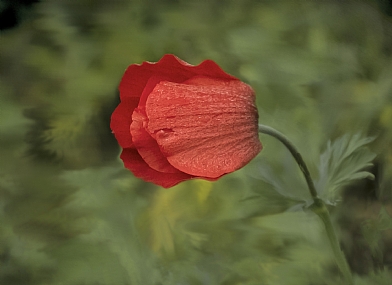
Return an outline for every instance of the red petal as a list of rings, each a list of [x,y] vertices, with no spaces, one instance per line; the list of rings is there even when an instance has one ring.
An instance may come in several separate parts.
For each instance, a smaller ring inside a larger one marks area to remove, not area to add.
[[[237,80],[225,81],[201,77],[196,77],[182,84],[167,82],[160,82],[150,94],[146,103],[146,112],[149,120],[148,127],[149,132],[154,136],[162,152],[173,166],[181,171],[197,176],[215,178],[236,170],[242,167],[258,154],[262,148],[261,144],[258,138],[257,115],[254,92],[247,84]]]
[[[182,172],[173,167],[162,153],[155,139],[146,131],[145,127],[147,124],[148,120],[144,114],[137,108],[132,115],[132,123],[130,129],[132,135],[132,139],[135,147],[145,162],[153,169],[160,172],[171,173],[182,173]]]
[[[167,54],[162,57],[161,60],[156,63],[144,62],[141,65],[135,64],[130,65],[125,72],[119,87],[121,100],[128,97],[135,97],[139,98],[147,84],[148,80],[153,76],[168,78],[168,81],[179,83],[195,76],[200,75],[229,80],[236,80],[236,78],[226,73],[214,62],[210,60],[206,60],[197,66],[191,65],[171,54]]]
[[[148,182],[151,182],[161,186],[167,188],[171,187],[185,180],[193,178],[194,177],[185,173],[178,173],[172,174],[159,172],[149,167],[147,163],[146,163],[135,149],[125,148],[122,152],[120,156],[124,163],[125,167],[132,171],[135,176],[140,178]]]
[[[131,120],[132,114],[134,110],[138,104],[138,100],[132,100],[131,98],[127,98],[120,103],[117,107],[112,114],[111,119],[110,127],[116,138],[121,147],[126,148],[133,146],[132,137],[130,131]]]
[[[146,102],[149,95],[153,90],[158,83],[162,81],[169,81],[171,80],[167,77],[159,76],[152,76],[147,82],[145,87],[139,100],[139,104],[138,107],[144,109],[145,107]]]

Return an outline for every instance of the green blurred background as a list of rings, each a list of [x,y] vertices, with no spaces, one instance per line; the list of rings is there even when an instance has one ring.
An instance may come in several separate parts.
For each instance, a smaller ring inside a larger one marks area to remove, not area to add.
[[[343,284],[321,223],[315,215],[306,209],[310,198],[300,172],[287,151],[275,139],[260,135],[265,149],[248,166],[213,183],[201,180],[188,181],[170,189],[163,189],[135,178],[118,159],[120,150],[109,129],[110,115],[119,101],[117,87],[125,68],[131,64],[159,60],[165,53],[172,53],[194,65],[207,58],[215,61],[226,71],[251,84],[256,91],[261,123],[275,127],[292,139],[302,153],[318,185],[330,185],[324,194],[329,201],[334,223],[357,285],[392,284],[392,5],[390,1],[273,0],[65,0],[19,1],[0,1],[0,285],[147,285],[151,284],[294,285]],[[328,159],[346,147],[347,159],[338,167]],[[375,139],[365,148],[354,134]],[[324,177],[335,177],[329,184]],[[371,173],[359,172],[365,168]]]

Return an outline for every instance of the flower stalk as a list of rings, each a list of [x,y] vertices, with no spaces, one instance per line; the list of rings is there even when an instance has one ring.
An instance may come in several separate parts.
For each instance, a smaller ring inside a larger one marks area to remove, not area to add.
[[[299,166],[305,178],[310,194],[314,201],[310,208],[315,214],[319,216],[323,223],[335,257],[338,266],[348,285],[354,284],[352,274],[346,259],[340,247],[338,239],[331,220],[330,214],[326,205],[322,199],[318,197],[316,189],[313,181],[307,166],[298,150],[294,145],[285,135],[271,127],[259,124],[259,133],[267,134],[279,140],[290,152]]]

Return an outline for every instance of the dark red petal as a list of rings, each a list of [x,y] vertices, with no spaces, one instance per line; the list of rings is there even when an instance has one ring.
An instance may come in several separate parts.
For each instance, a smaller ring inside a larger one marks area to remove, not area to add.
[[[120,146],[124,148],[133,147],[132,137],[130,131],[131,119],[133,111],[137,107],[138,103],[137,99],[132,100],[131,98],[127,98],[120,103],[117,107],[112,114],[111,119],[110,125],[111,129],[115,136]]]
[[[250,86],[238,80],[225,81],[202,77],[196,77],[182,84],[167,82],[160,82],[150,94],[146,103],[146,113],[149,121],[148,128],[150,134],[154,136],[163,153],[167,158],[171,165],[183,172],[196,176],[216,178],[241,168],[259,153],[262,147],[258,138],[257,113],[254,92]]]
[[[135,147],[144,161],[153,169],[160,172],[171,173],[182,173],[182,172],[173,167],[168,161],[166,157],[162,154],[160,149],[157,143],[146,130],[145,127],[148,121],[145,115],[139,109],[135,109],[135,110],[132,116],[132,121],[131,125],[130,130],[132,137],[133,142]]]
[[[185,180],[193,178],[194,177],[185,173],[178,173],[172,174],[159,172],[149,167],[147,163],[146,163],[135,149],[125,148],[122,152],[120,156],[124,163],[125,167],[132,171],[135,176],[140,178],[148,182],[151,182],[161,186],[167,188],[171,187]]]
[[[154,63],[148,62],[144,62],[141,64],[133,64],[128,67],[124,74],[119,87],[121,100],[128,97],[134,97],[139,98],[147,84],[148,80],[153,76],[168,78],[168,81],[180,83],[195,76],[200,75],[227,80],[239,80],[234,77],[226,73],[214,62],[210,60],[205,60],[197,66],[191,65],[171,54],[166,54],[158,62]]]

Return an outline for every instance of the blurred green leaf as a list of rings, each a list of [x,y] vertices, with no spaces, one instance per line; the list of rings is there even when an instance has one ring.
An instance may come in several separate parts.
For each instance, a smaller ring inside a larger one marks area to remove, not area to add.
[[[273,139],[261,136],[264,149],[249,165],[212,183],[201,180],[188,181],[172,189],[162,189],[135,177],[125,169],[118,157],[120,150],[110,131],[110,116],[118,101],[117,86],[128,64],[159,60],[166,53],[172,53],[195,65],[208,58],[217,62],[224,70],[250,84],[256,91],[260,122],[270,125],[286,134],[299,149],[314,176],[319,170],[318,191],[333,203],[351,182],[356,181],[355,191],[345,191],[344,201],[335,208],[334,221],[354,273],[356,285],[390,284],[389,257],[391,253],[390,218],[383,212],[376,218],[369,209],[383,203],[386,211],[390,204],[392,168],[391,26],[389,14],[378,11],[374,1],[309,1],[209,0],[198,1],[176,0],[96,0],[58,0],[39,2],[22,12],[24,21],[14,28],[0,33],[0,285],[49,285],[170,284],[279,285],[342,284],[322,228],[313,214],[303,210],[310,197],[302,174],[287,150]],[[329,139],[356,132],[363,133],[364,137],[344,136],[329,144],[320,159],[320,148]],[[375,183],[369,183],[368,167],[374,158],[376,152]],[[369,257],[366,241],[380,259]],[[372,135],[378,138],[366,149]]]
[[[388,230],[392,230],[392,217],[387,211],[385,207],[381,207],[380,211],[376,219],[369,219],[364,222],[361,227],[364,237],[369,245],[373,255],[381,259],[383,255],[384,243],[382,240],[385,232]]]
[[[368,137],[363,137],[359,134],[351,135],[346,134],[333,142],[329,141],[325,151],[320,155],[319,178],[316,184],[317,191],[321,197],[323,197],[331,203],[335,203],[339,199],[340,195],[339,191],[344,186],[356,180],[365,179],[374,179],[374,175],[365,169],[372,166],[372,162],[376,155],[367,148],[364,147],[375,139],[374,138]]]

